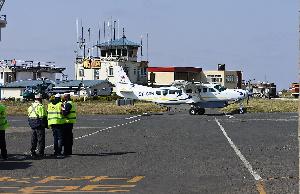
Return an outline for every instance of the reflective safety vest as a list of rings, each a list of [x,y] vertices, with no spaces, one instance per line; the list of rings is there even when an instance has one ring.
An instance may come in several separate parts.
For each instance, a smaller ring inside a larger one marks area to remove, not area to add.
[[[72,107],[70,111],[70,114],[69,114],[65,116],[66,120],[66,123],[76,123],[76,117],[75,106],[73,102],[71,101],[69,101],[65,102],[71,104]]]
[[[0,106],[0,130],[5,130],[9,125],[10,127],[10,125],[7,120],[6,117],[6,110],[5,106],[1,105]]]
[[[35,102],[28,108],[28,118],[31,119],[44,119],[42,118],[47,117],[47,113],[45,108],[42,104]]]
[[[62,102],[60,102],[55,105],[51,103],[48,106],[48,125],[57,124],[64,124],[66,120],[62,114],[61,111]]]

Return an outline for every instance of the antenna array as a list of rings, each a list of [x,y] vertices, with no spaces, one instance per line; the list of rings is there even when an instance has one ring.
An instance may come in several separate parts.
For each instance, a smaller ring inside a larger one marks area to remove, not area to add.
[[[0,12],[2,8],[5,1],[6,0],[0,0]]]

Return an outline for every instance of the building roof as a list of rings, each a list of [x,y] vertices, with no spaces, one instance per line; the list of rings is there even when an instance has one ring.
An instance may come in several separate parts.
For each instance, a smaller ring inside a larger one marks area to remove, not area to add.
[[[139,47],[140,45],[131,41],[130,42],[127,38],[126,40],[126,37],[122,37],[122,38],[115,40],[114,40],[107,42],[101,43],[93,46],[103,47],[104,46],[124,46],[122,45],[127,46],[135,46]]]
[[[3,88],[25,88],[29,86],[35,86],[39,84],[45,83],[46,84],[51,84],[51,83],[55,85],[55,87],[78,87],[81,81],[79,80],[74,80],[60,81],[44,80],[46,81],[38,80],[26,80],[22,81],[17,81],[5,84],[1,86],[0,87]],[[83,80],[82,83],[83,85],[81,86],[91,87],[96,86],[109,81],[105,80]]]
[[[22,81],[17,81],[9,83],[7,83],[3,85],[0,86],[2,88],[26,88],[28,86],[35,86],[39,84],[41,84],[44,82],[41,80],[20,80]],[[56,83],[54,81],[46,80],[45,79],[44,83],[49,84],[51,84],[52,82]]]
[[[81,80],[83,81],[79,80],[69,80],[65,81],[60,81],[55,84],[55,87],[76,87],[77,85],[77,88],[82,81],[82,86],[91,87],[93,87],[101,84],[104,83],[109,82],[106,80]]]
[[[202,70],[202,68],[194,67],[148,67],[148,72],[201,72]]]

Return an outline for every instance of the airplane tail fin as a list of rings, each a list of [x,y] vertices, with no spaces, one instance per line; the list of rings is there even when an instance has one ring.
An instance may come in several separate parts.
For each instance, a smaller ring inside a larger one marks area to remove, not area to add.
[[[132,84],[127,75],[121,66],[115,66],[114,68],[115,76],[115,80],[117,85],[125,85],[129,84],[128,85]]]

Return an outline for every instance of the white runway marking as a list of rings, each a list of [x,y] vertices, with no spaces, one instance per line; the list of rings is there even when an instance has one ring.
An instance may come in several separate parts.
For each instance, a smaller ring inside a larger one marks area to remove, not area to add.
[[[225,130],[221,124],[219,123],[218,119],[215,118],[215,120],[219,126],[224,135],[227,139],[231,146],[242,161],[245,166],[249,171],[255,179],[256,180],[260,180],[262,179],[253,169],[251,165],[242,154],[238,148],[233,142],[229,136],[227,134]]]
[[[83,135],[79,137],[74,138],[74,140],[78,140],[82,138],[89,137],[89,136],[94,135],[100,132],[104,132],[103,131],[115,128],[129,124],[131,124],[135,122],[139,121],[142,119],[138,119],[118,125],[117,125],[110,127],[104,128],[106,129],[101,129],[92,133],[84,135]],[[75,129],[80,129],[82,128],[87,129],[91,129],[96,128],[94,129],[99,129],[99,127],[76,127],[73,129],[77,128]],[[129,118],[124,118],[127,119],[131,119],[136,118],[142,116],[140,115],[136,115],[138,116],[134,116]],[[54,144],[50,145],[49,145],[44,148],[46,149],[52,147],[54,147]],[[18,155],[9,157],[10,158],[16,157]],[[24,153],[27,154],[29,154],[29,152]]]

